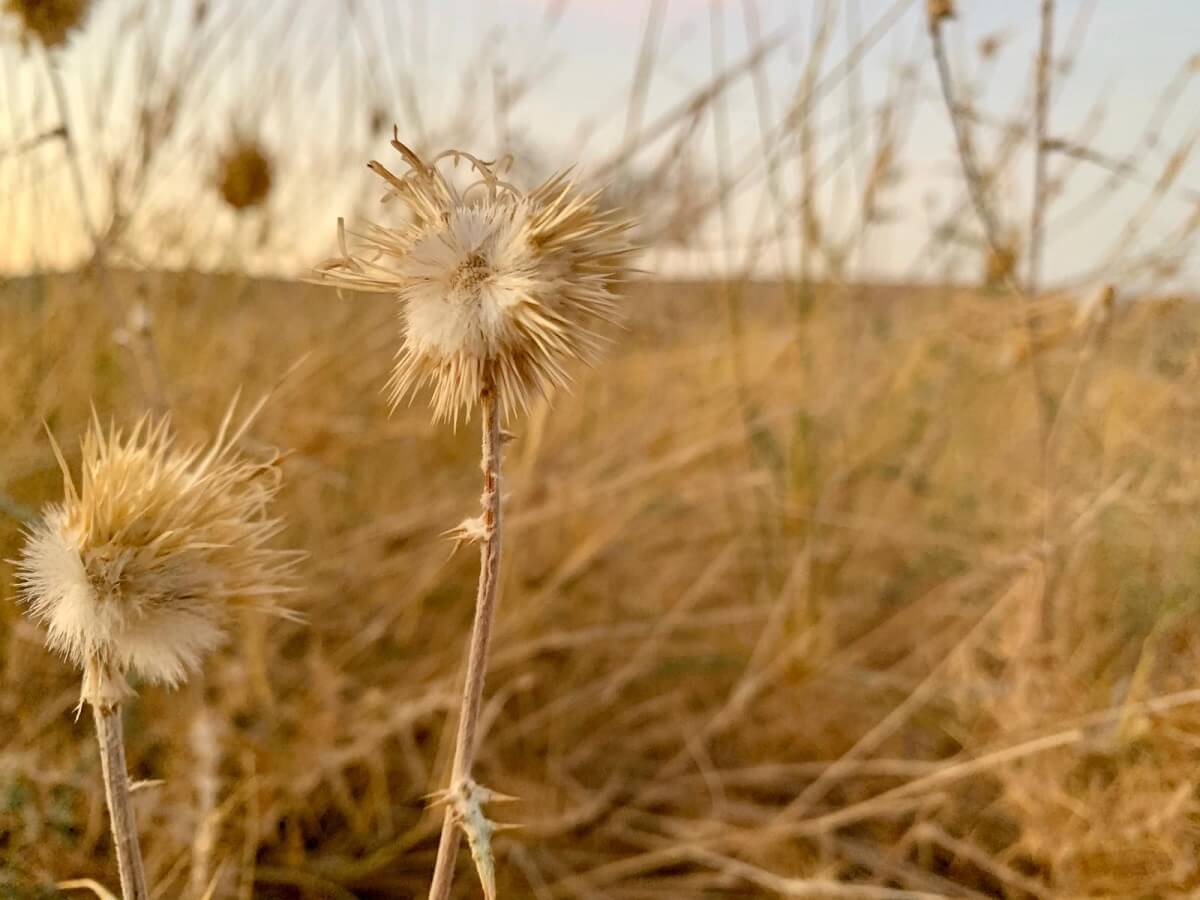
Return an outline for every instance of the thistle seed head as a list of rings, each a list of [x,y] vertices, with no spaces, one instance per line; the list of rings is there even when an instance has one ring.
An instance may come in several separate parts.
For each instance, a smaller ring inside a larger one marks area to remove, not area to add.
[[[273,598],[290,590],[293,570],[300,554],[271,548],[268,543],[281,529],[281,522],[266,511],[281,482],[276,460],[260,463],[243,459],[233,447],[246,426],[231,434],[232,407],[215,441],[207,448],[177,449],[166,421],[143,418],[128,434],[101,427],[95,416],[82,444],[82,478],[78,489],[56,444],[55,449],[65,481],[65,500],[48,508],[42,521],[32,527],[16,565],[20,597],[30,615],[47,627],[47,644],[84,671],[84,700],[100,704],[118,701],[129,670],[151,682],[177,686],[220,641],[233,607],[270,608]]]
[[[388,183],[387,200],[399,200],[408,220],[396,226],[368,225],[352,250],[341,233],[342,255],[318,267],[318,280],[349,289],[393,293],[400,301],[403,340],[389,387],[393,407],[429,386],[435,420],[454,420],[469,413],[485,388],[496,391],[507,416],[526,408],[534,397],[568,382],[567,364],[576,359],[593,360],[603,345],[596,328],[618,318],[616,290],[627,279],[632,249],[625,239],[631,224],[619,214],[599,209],[599,193],[581,193],[564,171],[526,193],[503,179],[505,167],[459,151],[447,151],[428,164],[398,140],[391,142],[409,169],[399,177],[375,161],[369,167]],[[461,190],[438,168],[446,160],[467,163],[476,179]]]

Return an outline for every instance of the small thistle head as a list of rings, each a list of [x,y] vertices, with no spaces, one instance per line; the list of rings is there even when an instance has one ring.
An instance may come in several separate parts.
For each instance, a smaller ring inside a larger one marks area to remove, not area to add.
[[[84,671],[83,700],[103,706],[119,700],[130,670],[148,681],[174,686],[197,668],[203,656],[220,644],[230,612],[236,606],[268,607],[273,597],[288,591],[297,554],[267,546],[282,525],[266,511],[281,482],[277,464],[246,461],[233,448],[243,429],[230,433],[232,408],[210,448],[177,449],[166,422],[143,419],[127,434],[101,427],[95,416],[82,444],[82,479],[78,488],[55,444],[65,483],[65,500],[48,508],[42,521],[31,528],[17,565],[20,598],[31,615],[47,627],[47,643]]]
[[[631,223],[599,208],[599,193],[579,193],[566,172],[557,174],[527,193],[502,179],[506,168],[460,151],[446,151],[428,164],[398,140],[391,141],[409,169],[398,177],[376,161],[369,167],[388,183],[387,200],[400,200],[409,221],[394,227],[370,225],[351,252],[342,233],[342,255],[318,268],[318,280],[350,289],[394,293],[400,301],[403,340],[390,386],[393,407],[429,385],[436,420],[452,420],[469,413],[484,389],[494,390],[509,416],[552,387],[567,384],[567,364],[576,359],[593,360],[602,345],[596,327],[617,319],[616,289],[627,277],[632,249],[624,239]],[[445,161],[466,162],[476,179],[461,190],[438,167]]]
[[[956,13],[954,0],[927,0],[927,16],[930,27],[938,28],[944,19],[953,18]]]
[[[262,205],[269,195],[273,181],[273,165],[265,149],[258,141],[242,137],[236,137],[221,159],[217,171],[217,187],[224,201],[234,210],[241,211]]]
[[[990,289],[996,289],[1005,285],[1013,276],[1020,255],[1019,238],[1014,234],[1010,233],[1007,238],[998,240],[995,245],[989,245],[986,249],[984,261],[984,286]]]
[[[91,0],[6,0],[5,9],[20,20],[24,40],[36,40],[47,47],[56,47],[64,44],[72,31],[82,26],[91,4]]]

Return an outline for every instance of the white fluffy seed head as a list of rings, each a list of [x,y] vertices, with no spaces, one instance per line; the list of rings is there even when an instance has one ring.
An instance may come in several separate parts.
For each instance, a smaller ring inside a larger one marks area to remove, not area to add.
[[[579,194],[566,173],[558,174],[526,194],[502,179],[501,168],[459,151],[448,151],[427,164],[397,140],[392,142],[410,169],[400,178],[375,161],[370,167],[389,184],[387,200],[400,200],[409,220],[394,227],[369,225],[352,250],[343,239],[342,255],[318,267],[318,280],[353,289],[392,293],[400,299],[403,341],[390,385],[393,406],[430,386],[435,419],[450,420],[469,413],[485,387],[496,390],[507,415],[527,407],[532,398],[568,381],[567,365],[574,359],[593,360],[602,345],[596,328],[619,317],[615,291],[627,279],[632,249],[624,238],[632,225],[617,214],[599,210],[598,193]],[[437,168],[446,159],[466,161],[479,178],[461,191]]]
[[[82,443],[82,479],[78,489],[56,445],[65,483],[65,500],[52,506],[31,530],[16,566],[21,599],[32,616],[47,628],[47,644],[85,671],[84,700],[98,704],[119,699],[127,671],[152,682],[176,686],[198,667],[203,657],[220,644],[232,608],[239,606],[271,608],[273,598],[290,590],[297,554],[268,546],[282,525],[266,511],[281,482],[277,462],[255,463],[240,457],[233,446],[240,433],[230,435],[228,415],[217,438],[209,448],[176,449],[166,421],[141,420],[128,434],[103,429],[95,418]]]

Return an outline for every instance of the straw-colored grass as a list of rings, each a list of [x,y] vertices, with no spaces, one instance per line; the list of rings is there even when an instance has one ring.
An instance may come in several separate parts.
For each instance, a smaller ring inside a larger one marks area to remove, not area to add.
[[[92,413],[125,423],[169,410],[182,447],[211,437],[234,390],[274,398],[236,449],[257,460],[284,449],[280,545],[308,551],[296,605],[307,624],[247,618],[199,676],[175,693],[144,682],[124,724],[134,805],[152,897],[373,900],[423,895],[435,866],[441,812],[429,796],[450,784],[476,565],[441,539],[479,499],[475,427],[438,428],[421,407],[388,415],[381,387],[396,361],[395,299],[251,278],[249,272],[301,277],[335,249],[333,218],[398,223],[403,211],[376,206],[377,179],[360,166],[391,127],[419,153],[450,145],[527,160],[513,183],[536,184],[566,155],[582,188],[638,221],[639,267],[695,274],[693,284],[647,280],[622,305],[633,314],[612,355],[548,407],[537,398],[504,447],[505,560],[471,782],[520,798],[502,817],[526,827],[495,836],[499,898],[1177,898],[1200,890],[1198,618],[1200,503],[1196,465],[1200,311],[1156,296],[1194,283],[1199,221],[1189,108],[1200,72],[1183,58],[1162,85],[1096,86],[1094,4],[1032,3],[999,33],[980,32],[987,15],[947,0],[792,4],[646,2],[643,34],[604,59],[613,105],[582,95],[559,117],[555,58],[583,77],[574,38],[594,4],[546,3],[541,26],[471,32],[446,4],[339,4],[335,29],[326,0],[280,4],[114,0],[76,23],[83,2],[0,0],[0,55],[9,102],[0,139],[0,268],[23,276],[0,284],[0,560],[17,557],[24,523],[62,490],[44,427],[75,449]],[[12,565],[0,569],[0,899],[115,893],[117,874],[90,728],[73,720],[78,683],[14,600]],[[1105,71],[1144,70],[1145,37],[1102,48]],[[44,41],[28,22],[34,7],[69,13]],[[453,878],[454,897],[479,897],[465,852]],[[1192,14],[1176,10],[1151,20],[1184,33]],[[866,284],[882,271],[901,287]]]
[[[506,816],[527,826],[496,838],[500,897],[979,897],[1184,896],[1196,882],[1200,695],[1195,686],[1200,492],[1196,488],[1197,312],[1158,301],[1117,309],[1106,331],[1074,327],[1074,309],[1051,299],[1041,304],[1044,374],[1062,401],[1052,527],[1058,560],[1055,646],[1040,645],[1036,615],[1043,591],[1043,496],[1036,407],[1006,300],[956,290],[820,289],[799,340],[781,292],[747,286],[740,381],[733,379],[729,334],[707,312],[719,294],[706,284],[638,287],[630,334],[551,416],[537,407],[509,447],[509,547],[477,768],[480,782],[523,799]],[[387,417],[379,386],[393,356],[392,300],[365,295],[334,302],[322,289],[233,279],[146,276],[181,440],[211,432],[234,386],[260,393],[302,358],[264,412],[255,437],[291,449],[278,511],[290,523],[287,542],[311,552],[298,605],[309,626],[248,619],[202,680],[175,694],[148,687],[130,710],[126,736],[133,779],[164,782],[135,794],[149,881],[166,897],[213,884],[216,897],[400,897],[425,890],[441,819],[421,798],[446,782],[474,566],[470,553],[448,559],[440,537],[477,495],[474,429],[435,429],[422,408]],[[98,762],[72,714],[79,684],[7,597],[1,603],[0,892],[19,897],[57,880],[90,878],[114,887]],[[139,404],[129,358],[112,345],[95,285],[82,276],[9,283],[0,289],[2,556],[12,558],[19,544],[17,514],[57,495],[60,476],[40,421],[73,448],[90,412]],[[462,876],[456,897],[479,889]]]

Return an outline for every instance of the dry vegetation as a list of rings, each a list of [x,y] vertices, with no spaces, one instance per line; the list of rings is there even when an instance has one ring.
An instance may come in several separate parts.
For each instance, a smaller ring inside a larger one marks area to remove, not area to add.
[[[714,79],[673,112],[643,124],[638,89],[654,66],[657,1],[652,3],[628,114],[628,145],[589,168],[645,219],[644,240],[655,249],[721,242],[729,273],[698,281],[647,280],[630,290],[628,326],[607,361],[509,427],[506,562],[476,770],[482,783],[521,799],[505,815],[526,827],[497,837],[498,896],[537,898],[1185,898],[1200,890],[1200,486],[1200,312],[1168,294],[1198,232],[1195,210],[1149,253],[1132,252],[1156,209],[1178,200],[1189,143],[1123,159],[1050,128],[1030,155],[1035,89],[1064,67],[1033,66],[1032,89],[1009,121],[974,106],[996,46],[985,45],[977,81],[935,83],[931,40],[919,44],[929,102],[960,129],[946,140],[954,205],[931,224],[924,273],[979,275],[990,287],[873,285],[854,278],[894,191],[916,76],[900,78],[881,106],[817,155],[811,128],[842,78],[895,23],[889,4],[837,58],[827,38],[839,11],[827,3],[794,92],[743,157],[731,153],[723,85],[742,82],[770,101],[756,60],[773,48],[769,35],[748,60],[727,62],[714,40]],[[125,721],[132,777],[162,781],[135,794],[149,879],[160,898],[384,898],[425,896],[442,819],[424,797],[447,782],[477,562],[438,537],[474,506],[479,493],[475,429],[433,427],[421,407],[388,415],[381,390],[397,347],[392,300],[249,276],[296,227],[295,169],[278,147],[254,144],[271,174],[259,200],[201,216],[147,245],[167,201],[154,192],[156,153],[171,151],[204,53],[193,48],[180,61],[178,90],[148,94],[137,159],[87,152],[49,118],[11,135],[12,168],[43,152],[63,166],[112,166],[109,179],[63,177],[69,197],[109,185],[106,224],[80,226],[90,263],[65,275],[36,270],[0,283],[0,558],[17,556],[23,524],[62,489],[43,421],[67,448],[77,447],[92,409],[130,421],[148,407],[168,407],[184,440],[210,437],[238,387],[249,397],[275,391],[244,449],[288,451],[278,508],[289,545],[304,549],[302,624],[248,617],[200,677],[175,694],[144,684]],[[45,898],[116,883],[99,768],[87,725],[74,719],[80,683],[13,601],[13,567],[0,563],[0,898]],[[1130,218],[1112,223],[1111,240],[1127,248],[1061,291],[1030,291],[1028,257],[1050,233],[1131,184],[1145,196]],[[813,157],[859,166],[861,191],[849,224],[825,216],[827,172]],[[780,234],[798,277],[770,283],[745,274]],[[1170,118],[1197,69],[1191,62],[1151,105],[1148,135]],[[736,194],[763,196],[749,251],[731,239]],[[1049,169],[1030,210],[1006,199],[1005,180],[1030,176],[1039,154]],[[1066,214],[1052,214],[1068,179],[1102,176]],[[217,6],[195,17],[196,35],[237,24]],[[715,149],[711,172],[688,155],[703,125]],[[1058,45],[1063,59],[1082,50],[1069,20]],[[198,273],[214,243],[227,274]],[[455,897],[478,896],[462,859]],[[521,92],[515,74],[497,107],[507,112]],[[356,97],[364,120],[379,107]]]
[[[704,285],[654,285],[639,290],[633,339],[549,417],[542,406],[521,428],[511,452],[512,532],[481,766],[487,782],[524,800],[511,814],[529,826],[500,842],[502,896],[788,895],[771,874],[897,885],[942,896],[1126,896],[1134,883],[1161,897],[1192,884],[1197,839],[1194,605],[1200,496],[1191,488],[1196,436],[1187,424],[1200,378],[1193,346],[1200,323],[1189,308],[1151,303],[1120,309],[1109,331],[1070,338],[1043,357],[1057,388],[1074,381],[1071,418],[1058,439],[1054,535],[1061,617],[1052,648],[1037,641],[1036,610],[1042,584],[1036,415],[1023,369],[996,351],[1013,335],[994,298],[950,291],[900,298],[888,291],[820,292],[804,325],[807,349],[763,323],[788,318],[780,295],[756,288],[740,380],[734,378],[727,337],[676,324],[694,304],[716,300]],[[166,782],[138,799],[151,879],[178,892],[194,866],[225,867],[230,894],[257,878],[256,896],[405,896],[419,893],[431,867],[438,822],[421,801],[444,767],[475,569],[470,553],[449,559],[438,535],[475,497],[474,436],[432,428],[421,409],[384,419],[378,381],[393,353],[386,297],[333,305],[319,289],[193,276],[148,278],[146,288],[167,299],[156,331],[180,427],[190,436],[210,432],[235,384],[260,392],[302,358],[267,410],[257,438],[292,450],[281,508],[292,540],[309,551],[304,626],[250,620],[201,685],[180,695],[145,689],[128,726],[134,776]],[[4,851],[11,882],[108,873],[105,821],[92,749],[70,714],[78,696],[77,676],[46,653],[38,630],[4,606]],[[44,279],[6,288],[3,437],[9,496],[28,508],[58,495],[60,479],[38,419],[71,446],[93,403],[108,410],[140,403],[86,279]],[[5,523],[4,556],[17,552],[17,521]]]

